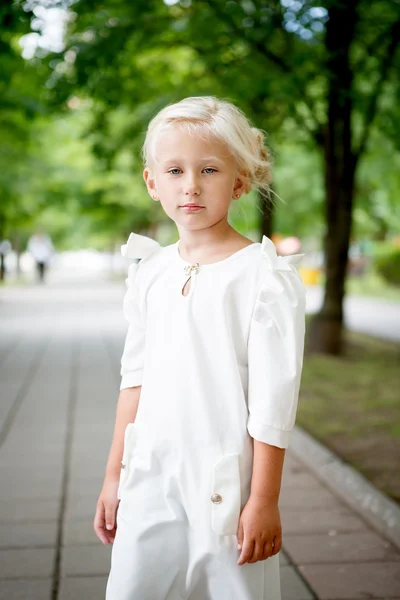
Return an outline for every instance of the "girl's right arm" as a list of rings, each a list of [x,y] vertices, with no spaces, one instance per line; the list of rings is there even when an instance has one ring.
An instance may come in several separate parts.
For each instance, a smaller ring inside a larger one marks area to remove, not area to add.
[[[106,545],[114,542],[116,530],[116,514],[119,502],[117,497],[124,441],[124,435],[128,423],[135,420],[140,398],[141,386],[122,389],[119,395],[116,412],[116,418],[113,437],[106,467],[106,471],[102,489],[97,502],[94,520],[94,529],[98,538]]]

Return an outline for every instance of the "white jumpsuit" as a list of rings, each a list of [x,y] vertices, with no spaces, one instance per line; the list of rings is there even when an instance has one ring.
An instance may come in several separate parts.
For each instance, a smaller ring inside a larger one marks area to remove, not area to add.
[[[127,425],[118,497],[117,529],[112,551],[111,566],[105,600],[280,600],[279,555],[254,563],[238,566],[237,531],[240,513],[248,498],[252,471],[253,439],[286,449],[295,420],[303,357],[305,322],[305,290],[295,266],[301,256],[277,257],[274,244],[266,237],[218,262],[191,267],[179,254],[179,241],[164,248],[147,236],[132,234],[121,252],[127,257],[143,259],[130,265],[124,302],[124,313],[129,325],[121,362],[121,389],[142,385],[136,421]],[[191,276],[189,294],[184,296],[181,289]]]

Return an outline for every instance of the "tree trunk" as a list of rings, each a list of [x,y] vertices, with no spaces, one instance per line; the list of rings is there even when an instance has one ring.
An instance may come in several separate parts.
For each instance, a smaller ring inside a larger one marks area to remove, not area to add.
[[[16,278],[20,280],[21,274],[21,260],[20,262],[21,256],[21,237],[19,233],[16,233],[13,238],[12,242],[12,246],[14,251],[16,255]]]
[[[1,244],[4,240],[6,219],[4,214],[0,213],[0,242]],[[0,281],[4,281],[5,277],[5,258],[3,254],[0,254]]]
[[[4,281],[5,279],[5,258],[3,254],[0,254],[0,281]]]
[[[349,52],[357,19],[357,2],[335,1],[330,9],[326,36],[327,64],[329,88],[328,93],[328,120],[324,135],[326,214],[327,228],[324,242],[326,283],[323,305],[321,310],[312,321],[309,338],[310,350],[334,354],[341,354],[343,347],[343,302],[352,220],[356,158],[352,151],[352,132],[351,127],[353,74],[349,62]]]
[[[273,205],[270,194],[267,193],[260,190],[258,193],[258,202],[261,213],[261,218],[260,229],[262,234],[270,238],[273,232]]]
[[[21,277],[21,255],[22,253],[20,249],[18,249],[16,253],[16,275],[17,279],[20,279]]]

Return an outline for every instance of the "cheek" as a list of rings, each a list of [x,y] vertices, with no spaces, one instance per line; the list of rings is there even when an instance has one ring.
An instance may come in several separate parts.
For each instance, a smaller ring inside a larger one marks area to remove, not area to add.
[[[210,190],[214,190],[219,200],[222,201],[226,198],[230,197],[233,189],[233,185],[229,179],[220,177],[222,178],[215,179],[209,182],[208,186]]]
[[[160,188],[165,190],[177,188],[178,184],[178,180],[170,176],[164,176],[159,179],[160,183]]]

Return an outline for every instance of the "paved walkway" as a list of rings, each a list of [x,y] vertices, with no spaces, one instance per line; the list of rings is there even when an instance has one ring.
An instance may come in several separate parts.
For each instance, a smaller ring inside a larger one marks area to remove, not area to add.
[[[96,538],[92,526],[95,505],[100,488],[112,434],[119,381],[119,363],[125,330],[121,309],[124,285],[96,282],[85,286],[58,281],[47,287],[7,288],[0,290],[0,475],[1,487],[0,514],[0,600],[103,600],[111,548],[103,546]],[[400,599],[400,554],[330,491],[289,451],[287,455],[281,501],[285,551],[281,552],[283,600],[354,600],[363,598]]]
[[[358,296],[346,296],[344,303],[344,319],[346,327],[351,330],[363,332],[370,335],[394,341],[400,341],[400,304],[386,300],[382,300],[377,298]],[[323,288],[316,286],[307,288],[307,311],[311,313],[317,312],[321,306],[323,298]]]

